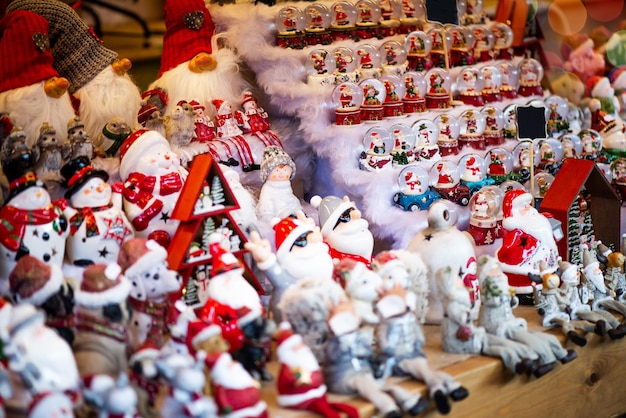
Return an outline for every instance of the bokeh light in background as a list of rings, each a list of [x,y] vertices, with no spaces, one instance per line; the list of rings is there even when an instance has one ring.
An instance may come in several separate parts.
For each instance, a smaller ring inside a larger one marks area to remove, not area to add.
[[[548,7],[548,21],[553,31],[563,36],[569,36],[582,30],[586,23],[587,17],[587,11],[581,0],[556,0]],[[597,1],[604,1],[602,0],[594,0]]]
[[[609,39],[606,45],[606,54],[607,58],[612,65],[617,66],[626,65],[626,30],[622,30],[614,33]]]
[[[609,22],[614,20],[620,16],[624,7],[624,0],[586,0],[585,4],[589,17],[601,22]]]

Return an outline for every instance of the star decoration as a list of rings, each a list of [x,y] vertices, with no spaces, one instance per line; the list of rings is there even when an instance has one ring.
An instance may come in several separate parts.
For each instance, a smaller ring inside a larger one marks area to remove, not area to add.
[[[104,221],[107,229],[103,236],[103,239],[112,239],[118,242],[119,245],[121,245],[125,238],[133,232],[128,228],[124,222],[122,217],[119,215],[114,218],[105,218]]]
[[[57,251],[55,247],[52,247],[51,249],[51,253],[53,257],[57,255]]]
[[[293,369],[294,373],[297,378],[296,385],[310,385],[312,382],[311,371],[298,367],[299,368]]]
[[[430,241],[432,239],[433,235],[429,233],[430,234],[426,234],[425,233],[424,238],[426,241]]]
[[[162,212],[161,215],[161,220],[167,223],[170,218],[169,213],[170,212]]]
[[[105,258],[110,253],[106,247],[106,246],[99,250],[99,253],[100,257]]]

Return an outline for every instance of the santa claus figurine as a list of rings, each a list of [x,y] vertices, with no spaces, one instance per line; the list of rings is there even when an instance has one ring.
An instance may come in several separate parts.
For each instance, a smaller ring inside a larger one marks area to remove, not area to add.
[[[296,173],[296,165],[292,158],[279,147],[273,146],[265,148],[261,167],[260,176],[263,183],[257,203],[257,213],[260,220],[269,223],[276,217],[282,218],[286,216],[295,214],[298,210],[302,210],[302,206],[298,197],[294,194],[291,183]]]
[[[4,165],[4,171],[10,183],[9,192],[6,205],[0,210],[0,289],[6,294],[9,275],[22,255],[29,254],[47,263],[62,266],[64,260],[66,239],[69,233],[67,220],[62,211],[67,203],[62,199],[57,202],[53,203],[50,195],[42,182],[38,181],[35,173],[32,169],[31,155],[26,153]]]
[[[244,124],[244,116],[242,112],[234,109],[230,101],[215,98],[212,102],[217,112],[215,116],[215,122],[217,137],[223,141],[228,140],[236,147],[243,166],[242,171],[252,171],[260,167],[255,163],[251,148],[243,134],[243,129],[239,126]]]
[[[524,190],[518,189],[506,192],[503,202],[503,237],[502,246],[496,251],[496,255],[502,266],[502,270],[507,274],[510,286],[514,289],[520,299],[520,303],[532,304],[533,292],[532,283],[528,277],[529,273],[537,274],[555,272],[558,267],[559,256],[552,226],[548,218],[538,212],[533,205],[533,196]],[[540,262],[545,262],[545,269],[540,268]]]
[[[54,62],[50,47],[50,40],[48,32],[48,22],[41,15],[25,10],[16,10],[3,17],[0,23],[0,56],[12,58],[3,60],[0,71],[0,113],[6,113],[14,124],[21,127],[25,131],[28,146],[32,148],[39,135],[41,127],[45,122],[59,133],[65,132],[68,120],[74,117],[74,110],[67,90],[70,86],[68,79],[61,77],[53,66]]]
[[[156,131],[142,130],[137,130],[126,139],[122,145],[120,152],[120,177],[124,183],[123,194],[123,205],[125,213],[135,229],[136,236],[152,239],[167,247],[180,221],[170,218],[175,207],[188,173],[186,169],[181,166],[179,157],[173,152],[167,140]]]
[[[42,16],[48,21],[49,27],[51,53],[54,58],[54,67],[61,76],[69,80],[69,93],[73,95],[75,107],[84,123],[89,137],[96,138],[106,124],[115,117],[120,117],[129,123],[134,123],[141,104],[140,90],[127,73],[132,64],[127,58],[119,59],[117,53],[105,47],[102,42],[84,22],[75,10],[66,3],[53,0],[13,0],[7,8],[7,12],[15,10],[26,10],[34,12]]]
[[[315,195],[311,200],[311,204],[318,209],[319,223],[324,240],[328,244],[331,257],[337,261],[347,258],[362,262],[369,266],[372,258],[374,239],[369,227],[369,222],[361,217],[361,213],[353,202],[346,196],[342,199],[335,196],[328,196],[324,198]]]
[[[243,95],[243,98],[241,103],[245,117],[245,125],[246,129],[245,132],[263,132],[269,130],[270,126],[267,113],[263,108],[259,106],[256,98],[251,93],[246,91]]]
[[[354,407],[341,403],[330,403],[326,397],[327,390],[319,364],[311,349],[304,343],[301,336],[293,332],[288,322],[282,322],[277,337],[277,358],[280,365],[277,383],[278,399],[278,404],[285,408],[311,411],[327,418],[339,418],[341,412],[352,418],[358,417],[358,412]]]
[[[65,196],[70,205],[63,211],[69,220],[70,228],[70,234],[66,245],[69,262],[77,266],[84,266],[96,263],[107,263],[116,262],[122,243],[134,236],[134,231],[122,208],[122,186],[120,182],[112,186],[107,183],[109,176],[105,171],[94,168],[86,157],[80,157],[65,164],[61,170],[64,180],[64,184],[67,188]]]
[[[258,382],[245,370],[241,364],[233,360],[228,352],[224,352],[213,358],[207,358],[211,363],[211,384],[213,391],[213,396],[218,408],[219,415],[224,418],[237,418],[241,417],[254,418],[268,418],[267,405],[261,398],[261,394],[258,386]]]

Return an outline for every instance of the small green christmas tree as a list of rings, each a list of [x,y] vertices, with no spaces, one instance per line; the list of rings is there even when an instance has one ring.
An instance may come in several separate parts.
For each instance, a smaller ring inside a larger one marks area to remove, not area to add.
[[[225,202],[224,190],[220,180],[218,176],[214,176],[212,180],[210,191],[214,206],[221,205]]]
[[[193,276],[188,278],[187,283],[184,290],[183,299],[185,303],[189,306],[195,306],[201,303],[200,302],[197,292],[197,288],[194,282],[194,277]]]

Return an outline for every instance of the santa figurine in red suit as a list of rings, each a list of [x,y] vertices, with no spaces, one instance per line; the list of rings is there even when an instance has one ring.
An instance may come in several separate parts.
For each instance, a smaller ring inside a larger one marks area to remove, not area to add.
[[[215,356],[208,356],[207,360],[211,365],[211,384],[213,393],[213,397],[217,405],[219,416],[223,418],[264,418],[268,417],[267,408],[267,404],[262,400],[258,382],[248,373],[240,363],[232,359],[231,355],[227,351]]]
[[[17,10],[7,14],[0,22],[0,56],[5,57],[0,64],[0,112],[7,115],[13,125],[21,127],[25,133],[28,147],[32,148],[39,136],[41,126],[46,123],[54,128],[59,133],[67,131],[67,122],[75,116],[70,97],[67,91],[70,85],[68,80],[60,75],[53,67],[54,61],[51,53],[48,32],[48,22],[38,14],[24,10]]]
[[[242,102],[242,106],[246,119],[247,127],[245,132],[251,132],[266,131],[270,129],[270,125],[267,112],[263,108],[259,106],[256,98],[249,92],[244,92]]]
[[[340,418],[342,412],[349,418],[358,418],[358,411],[352,406],[341,403],[330,403],[326,397],[327,390],[319,364],[311,349],[304,343],[301,336],[293,332],[288,322],[282,322],[277,337],[277,359],[280,365],[279,373],[277,381],[278,403],[281,407],[286,408],[310,411],[326,418]]]
[[[502,246],[496,251],[496,255],[502,266],[502,270],[507,274],[510,286],[514,288],[521,302],[532,303],[533,286],[527,274],[554,273],[558,268],[559,256],[552,226],[548,218],[537,211],[533,205],[533,196],[524,190],[517,189],[506,192],[503,202],[503,237]],[[545,263],[543,269],[539,268],[541,262]]]
[[[123,197],[123,205],[125,213],[135,229],[136,236],[152,239],[167,247],[180,221],[170,218],[177,202],[188,173],[186,169],[181,166],[179,157],[173,152],[167,140],[159,132],[148,130],[137,130],[123,141],[120,151],[120,178],[124,182]]]
[[[231,102],[215,98],[212,102],[217,112],[215,116],[215,124],[218,138],[231,141],[236,148],[243,166],[243,171],[251,171],[259,168],[260,166],[254,162],[254,158],[250,146],[247,141],[243,136],[243,131],[239,125],[243,123],[243,113],[238,110],[234,110]]]
[[[342,199],[335,196],[328,196],[323,199],[319,196],[314,196],[311,200],[311,204],[318,209],[319,223],[324,240],[329,245],[329,252],[334,261],[339,261],[346,258],[362,262],[369,266],[372,259],[374,240],[367,221],[361,217],[361,213],[353,202],[346,196]]]

